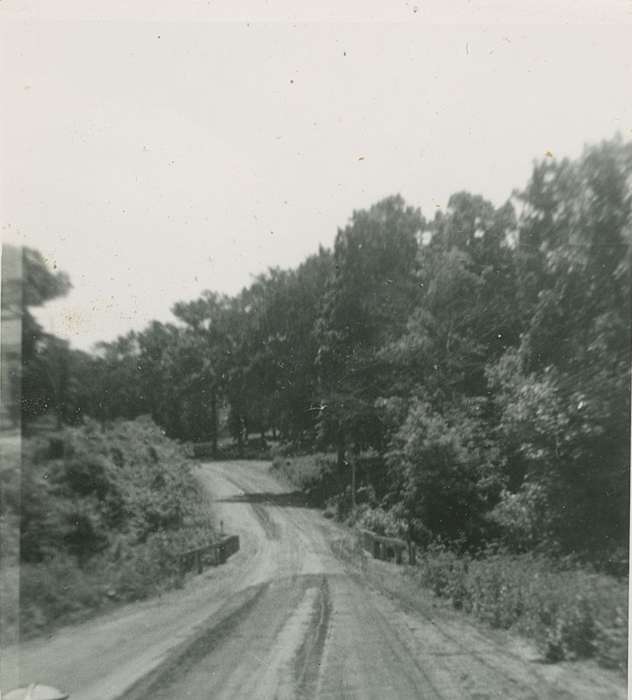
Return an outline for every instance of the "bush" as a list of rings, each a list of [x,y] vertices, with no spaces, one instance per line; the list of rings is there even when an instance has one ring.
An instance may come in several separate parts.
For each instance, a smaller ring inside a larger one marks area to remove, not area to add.
[[[455,607],[460,608],[463,604],[463,593],[467,574],[468,560],[459,556],[451,550],[439,544],[433,544],[428,548],[418,564],[422,584],[432,589],[436,595],[451,598]]]
[[[332,497],[338,495],[339,487],[335,456],[325,453],[297,456],[287,456],[277,453],[273,459],[271,469],[299,490],[303,491],[306,495],[310,505],[322,507],[329,503],[328,508],[338,511],[337,505],[333,505]]]
[[[78,565],[76,559],[60,553],[39,564],[24,564],[20,570],[20,625],[22,633],[28,635],[44,630],[54,621],[59,623],[73,621],[88,609],[95,609],[102,603],[102,596],[95,573],[82,570]]]
[[[352,511],[352,499],[350,486],[344,490],[326,499],[325,504],[325,517],[331,518],[341,522],[348,521],[353,514]]]
[[[359,515],[356,522],[358,526],[380,535],[399,538],[404,538],[407,534],[407,527],[404,521],[397,517],[392,510],[385,510],[381,507],[371,507],[369,504],[359,508]]]
[[[627,670],[628,636],[628,611],[626,605],[615,605],[608,608],[595,622],[596,631],[595,640],[595,647],[597,660],[602,666],[623,671]]]
[[[417,574],[422,585],[431,588],[436,595],[450,599],[455,608],[462,608],[493,627],[514,629],[534,639],[543,655],[549,661],[593,657],[602,665],[623,670],[627,667],[627,583],[606,575],[589,571],[569,562],[555,562],[548,558],[534,554],[516,555],[486,552],[476,557],[460,555],[440,544],[434,544],[427,549],[419,559]]]
[[[117,556],[103,563],[102,579],[107,586],[107,594],[110,599],[125,600],[143,599],[166,588],[177,587],[182,584],[182,574],[179,566],[178,555],[180,551],[194,547],[198,542],[184,543],[180,538],[157,532],[141,545],[133,547],[122,547]]]
[[[213,444],[210,442],[187,443],[185,450],[188,457],[196,459],[219,460],[234,460],[238,459],[253,460],[268,460],[273,458],[276,448],[267,441],[262,440],[261,437],[251,438],[240,447],[236,442],[222,442],[218,444],[216,450],[213,449]]]
[[[305,493],[310,504],[325,509],[325,517],[331,517],[340,520],[347,520],[352,513],[352,500],[350,482],[351,476],[348,466],[342,473],[338,468],[336,455],[332,453],[297,454],[294,447],[290,445],[278,445],[273,449],[272,470],[298,489]],[[357,456],[357,474],[356,505],[373,507],[377,505],[376,491],[373,484],[381,481],[383,477],[384,464],[380,457],[368,452]]]
[[[21,542],[21,626],[24,633],[31,634],[86,614],[113,600],[127,601],[145,597],[165,588],[182,584],[177,555],[184,550],[210,542],[214,537],[208,501],[193,476],[190,464],[177,444],[167,439],[161,430],[146,417],[132,421],[121,421],[104,428],[92,421],[81,427],[65,429],[51,439],[37,438],[24,440],[22,475],[22,508],[12,516],[20,518]],[[11,488],[20,482],[4,478],[5,486]]]

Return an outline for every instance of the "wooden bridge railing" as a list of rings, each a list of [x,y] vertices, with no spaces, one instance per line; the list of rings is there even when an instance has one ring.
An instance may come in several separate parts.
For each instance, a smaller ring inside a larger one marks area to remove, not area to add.
[[[390,561],[399,564],[403,564],[403,553],[407,550],[409,563],[414,563],[415,559],[415,548],[413,542],[407,542],[401,539],[377,535],[369,530],[359,529],[363,548],[371,553],[374,558]]]
[[[204,566],[215,566],[224,564],[231,555],[238,551],[240,547],[239,536],[235,535],[225,536],[217,542],[183,552],[180,556],[180,568],[183,573],[193,570],[196,570],[198,574],[202,573]]]

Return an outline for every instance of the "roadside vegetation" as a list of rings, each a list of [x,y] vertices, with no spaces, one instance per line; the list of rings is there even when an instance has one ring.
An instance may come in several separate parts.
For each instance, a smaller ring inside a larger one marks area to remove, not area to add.
[[[518,552],[497,542],[482,549],[467,551],[458,543],[434,539],[429,532],[417,536],[418,547],[416,565],[405,568],[407,576],[435,595],[448,600],[455,609],[470,614],[491,627],[511,630],[533,641],[546,661],[550,662],[593,657],[606,668],[627,672],[628,614],[627,606],[628,594],[627,561],[621,560],[607,571],[573,556],[557,554],[550,548],[542,547],[534,551]],[[361,487],[356,495],[357,507],[352,509],[350,487],[339,490],[334,454],[297,455],[275,455],[271,468],[276,475],[305,493],[310,504],[324,509],[325,516],[383,535],[405,539],[408,535],[408,523],[397,515],[394,509],[383,509],[371,488]],[[356,562],[364,556],[359,541],[347,545],[344,557]],[[402,593],[395,585],[391,592]]]
[[[156,323],[99,346],[94,354],[80,353],[40,329],[28,309],[68,291],[69,279],[49,272],[33,250],[24,252],[29,294],[25,296],[21,416],[25,427],[51,411],[62,425],[80,425],[89,417],[101,423],[149,414],[170,438],[188,442],[196,457],[273,457],[275,469],[330,515],[390,535],[409,537],[424,553],[416,574],[420,583],[494,625],[516,627],[545,642],[548,659],[592,654],[608,665],[622,666],[621,645],[615,640],[627,615],[626,579],[628,552],[630,436],[630,346],[632,234],[632,144],[619,138],[587,147],[576,161],[547,157],[535,163],[527,183],[499,205],[464,190],[451,195],[446,208],[426,215],[396,194],[354,213],[338,231],[332,249],[321,249],[293,270],[270,269],[232,298],[209,291],[173,306],[174,323]]]
[[[305,493],[309,504],[315,507],[327,508],[326,514],[331,514],[333,501],[337,496],[342,485],[337,478],[335,467],[335,455],[320,453],[302,455],[278,454],[284,450],[275,450],[271,468],[277,477],[291,486]]]
[[[617,579],[575,562],[541,554],[511,554],[507,552],[487,552],[475,556],[459,554],[440,544],[433,544],[424,551],[412,575],[423,585],[439,596],[449,599],[454,607],[472,615],[495,628],[512,629],[535,641],[544,658],[549,661],[595,657],[601,666],[627,672],[627,612],[627,579]]]
[[[209,507],[191,472],[191,466],[178,446],[166,437],[150,419],[139,418],[133,421],[120,421],[105,427],[89,420],[82,426],[36,435],[23,441],[21,485],[17,469],[6,469],[1,472],[3,497],[6,507],[5,531],[19,531],[19,584],[20,596],[19,625],[22,636],[29,636],[83,617],[116,602],[137,600],[183,583],[177,556],[184,550],[209,542],[214,536]],[[4,585],[11,585],[11,571],[3,571]],[[14,610],[13,624],[18,624],[18,610]]]

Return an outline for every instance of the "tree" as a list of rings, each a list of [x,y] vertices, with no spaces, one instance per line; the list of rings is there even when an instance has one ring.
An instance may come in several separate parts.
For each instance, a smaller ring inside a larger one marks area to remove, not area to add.
[[[22,420],[25,424],[55,406],[59,422],[63,417],[64,396],[67,390],[68,374],[68,346],[58,339],[46,334],[31,313],[30,309],[40,306],[52,299],[67,294],[71,287],[70,281],[66,273],[59,271],[53,272],[40,252],[24,246],[21,250],[22,264],[22,292],[21,296],[22,310],[22,391],[21,396]]]
[[[250,287],[242,292],[241,303],[244,310],[244,341],[246,349],[245,384],[249,409],[249,423],[263,431],[269,428],[278,428],[282,439],[312,442],[317,416],[314,406],[317,392],[317,379],[315,361],[318,346],[313,330],[321,309],[322,298],[332,269],[331,254],[321,249],[318,254],[310,257],[296,270],[285,271],[274,269],[258,277]]]
[[[504,461],[494,444],[494,417],[491,410],[486,370],[487,363],[518,342],[511,236],[516,221],[510,205],[497,209],[481,197],[462,192],[450,197],[447,211],[436,216],[430,230],[432,238],[419,248],[417,282],[414,292],[415,305],[408,318],[405,331],[379,353],[388,370],[389,390],[380,403],[386,421],[391,482],[389,501],[404,505],[403,515],[436,535],[465,538],[465,544],[480,544],[485,528],[485,516],[504,484]]]
[[[323,439],[337,445],[339,470],[343,467],[348,446],[355,452],[366,446],[382,448],[382,427],[375,406],[376,399],[383,393],[385,376],[381,371],[380,349],[403,333],[414,299],[417,245],[417,239],[424,226],[424,220],[419,211],[406,205],[400,195],[385,199],[367,210],[354,212],[348,225],[337,233],[333,256],[334,272],[326,291],[322,313],[316,329],[319,345],[317,359],[320,375],[321,403],[320,423]]]
[[[413,400],[403,423],[393,438],[387,457],[390,467],[398,473],[400,484],[395,501],[403,506],[406,520],[417,523],[434,535],[471,546],[480,546],[490,530],[485,515],[497,500],[502,484],[502,454],[489,436],[486,424],[473,404],[453,405],[440,413],[423,401]]]
[[[148,409],[153,419],[172,437],[182,437],[181,418],[182,414],[176,397],[177,383],[174,365],[177,361],[177,353],[172,349],[178,346],[180,330],[173,324],[165,324],[153,320],[138,336],[139,355],[138,360],[140,386],[139,391],[145,396]]]
[[[515,225],[513,209],[508,204],[497,210],[483,198],[462,192],[450,197],[447,212],[437,217],[433,223],[431,242],[420,250],[420,256],[416,307],[408,320],[406,331],[395,345],[388,348],[388,352],[408,378],[404,382],[410,390],[414,385],[421,386],[426,400],[449,401],[461,395],[481,396],[486,393],[485,365],[518,342],[519,326],[516,309],[515,269],[513,264],[510,237]]]
[[[186,324],[185,331],[181,334],[178,353],[172,359],[181,389],[181,400],[186,401],[196,415],[195,425],[190,427],[189,434],[198,440],[211,438],[213,453],[217,453],[219,429],[219,402],[227,391],[233,359],[232,355],[236,345],[235,337],[238,332],[232,299],[206,291],[201,298],[192,302],[176,304],[173,309],[174,315]]]
[[[546,507],[542,534],[564,548],[599,554],[627,544],[629,476],[630,376],[630,274],[632,145],[616,140],[587,149],[578,162],[536,164],[531,182],[520,196],[525,206],[519,228],[519,272],[524,288],[528,290],[528,321],[517,352],[511,352],[490,369],[501,417],[501,432],[507,453],[518,466],[519,479],[514,494],[525,493],[538,485]]]
[[[142,390],[140,379],[141,372],[139,338],[138,334],[133,331],[110,342],[102,342],[97,344],[98,357],[95,368],[98,379],[97,393],[99,398],[98,403],[99,418],[104,421],[110,421],[119,417],[131,419],[148,412],[149,408],[146,397]]]

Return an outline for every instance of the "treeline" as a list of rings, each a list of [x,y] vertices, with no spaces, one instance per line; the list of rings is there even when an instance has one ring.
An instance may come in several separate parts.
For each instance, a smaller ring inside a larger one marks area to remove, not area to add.
[[[632,234],[632,144],[616,139],[586,149],[577,161],[546,159],[535,164],[528,184],[501,207],[463,191],[451,196],[447,208],[428,218],[397,195],[355,213],[337,233],[333,250],[322,249],[294,270],[270,270],[233,298],[209,292],[194,300],[174,305],[175,323],[151,323],[146,329],[98,346],[95,356],[68,349],[66,343],[43,333],[27,314],[22,406],[26,424],[52,407],[63,422],[77,422],[87,415],[102,421],[148,414],[174,439],[216,443],[226,429],[241,448],[251,434],[280,439],[290,449],[336,451],[338,488],[351,499],[357,493],[408,528],[418,541],[439,537],[468,549],[498,541],[518,552],[537,547],[598,557],[626,556],[628,536],[630,394],[630,246]],[[66,291],[68,281],[58,276],[30,304]],[[352,495],[350,464],[357,467],[357,487]]]

